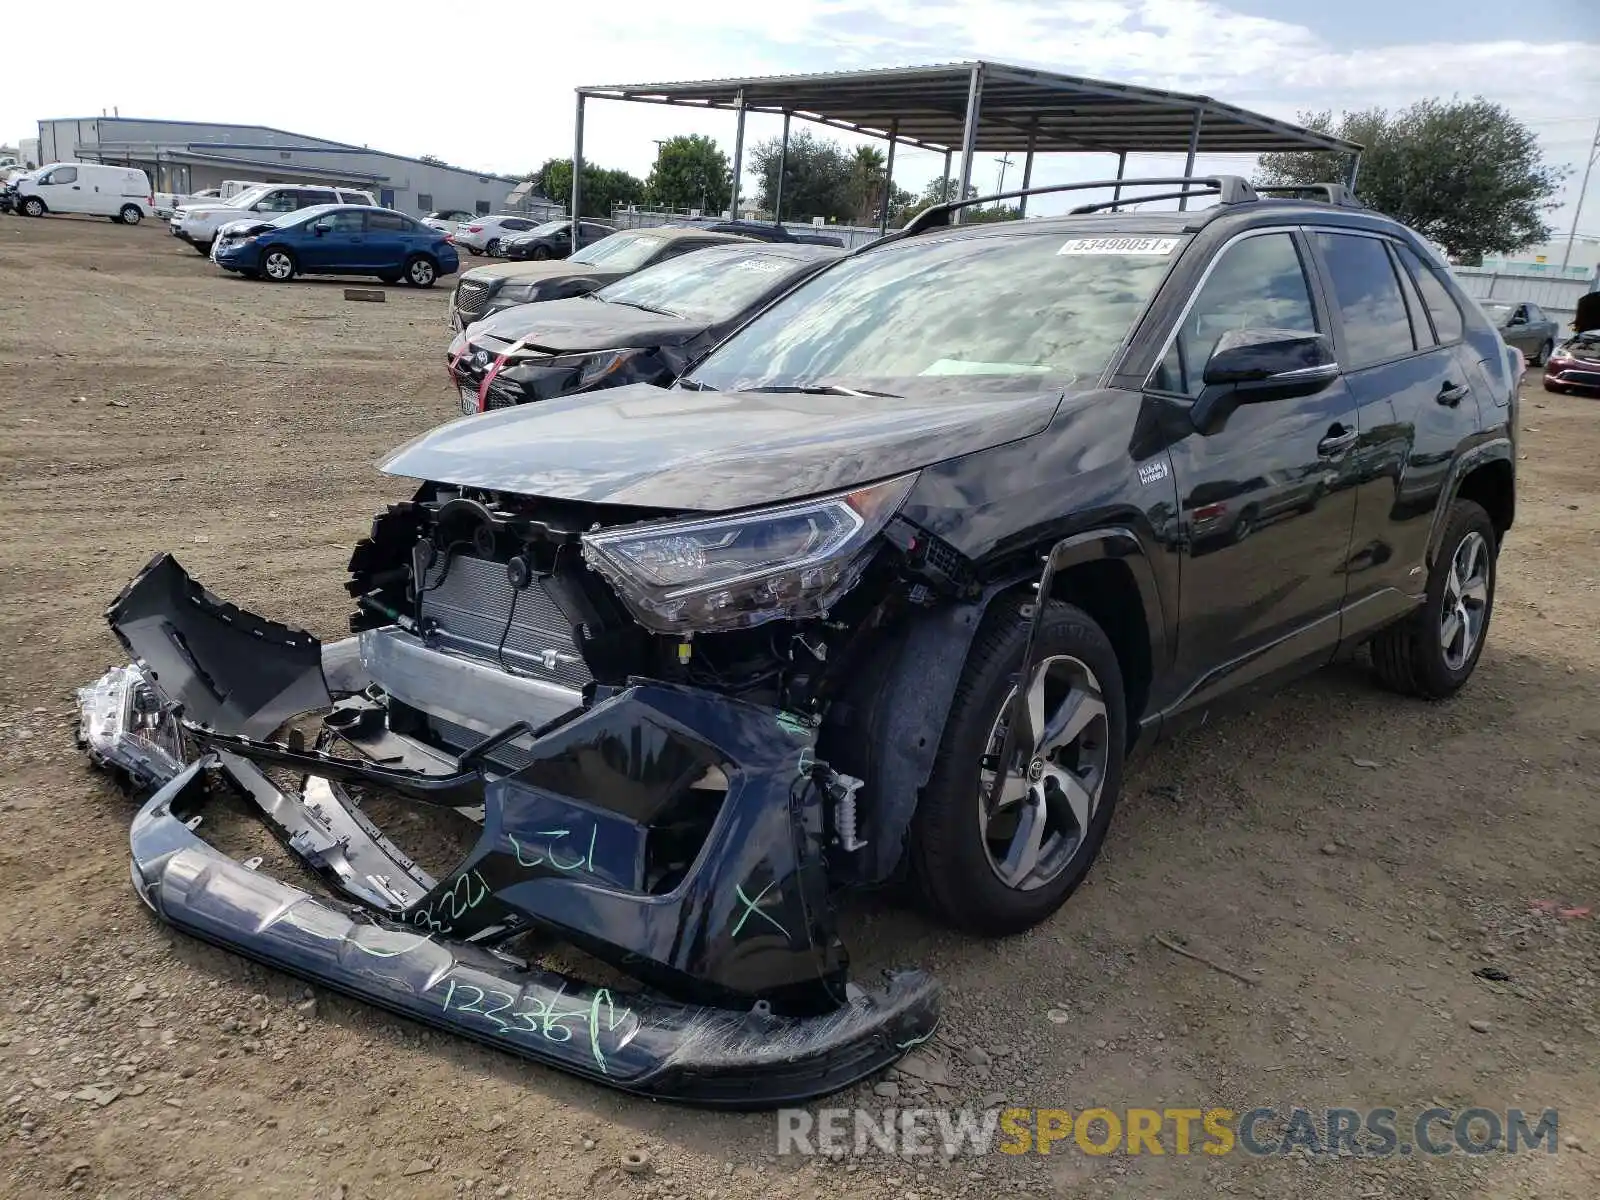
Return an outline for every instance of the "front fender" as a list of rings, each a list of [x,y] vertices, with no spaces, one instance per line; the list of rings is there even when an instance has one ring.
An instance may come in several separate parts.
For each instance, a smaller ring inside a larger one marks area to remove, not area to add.
[[[1167,627],[1153,569],[1138,535],[1126,528],[1101,528],[1072,535],[1049,547],[1041,547],[1033,570],[1018,572],[990,583],[976,600],[915,612],[856,675],[854,684],[830,710],[821,751],[835,766],[863,779],[865,847],[845,877],[847,882],[868,885],[884,883],[897,872],[921,792],[929,780],[947,724],[955,692],[980,625],[987,619],[1005,619],[1001,608],[990,616],[991,606],[1015,605],[1014,620],[1026,621],[1031,594],[1019,595],[1019,588],[1044,576],[1044,559],[1052,559],[1057,577],[1082,564],[1112,558],[1130,568],[1145,609],[1152,663],[1159,669],[1166,659]]]

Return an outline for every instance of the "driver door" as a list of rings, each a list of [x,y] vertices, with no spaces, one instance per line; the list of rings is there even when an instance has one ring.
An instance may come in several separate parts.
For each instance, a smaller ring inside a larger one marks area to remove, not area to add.
[[[1180,507],[1180,616],[1176,663],[1182,709],[1198,708],[1229,690],[1330,659],[1337,645],[1355,508],[1355,492],[1343,484],[1342,470],[1357,442],[1357,404],[1341,376],[1309,394],[1222,406],[1216,419],[1178,439],[1170,451]],[[1224,332],[1254,327],[1332,333],[1305,264],[1310,258],[1297,230],[1272,229],[1245,233],[1222,247],[1146,386],[1153,396],[1191,406],[1208,390],[1202,379],[1207,361]]]

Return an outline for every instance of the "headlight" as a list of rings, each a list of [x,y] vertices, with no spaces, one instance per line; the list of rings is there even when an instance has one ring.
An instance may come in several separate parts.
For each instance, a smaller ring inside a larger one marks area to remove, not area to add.
[[[822,616],[854,585],[870,558],[870,543],[907,497],[916,476],[911,474],[848,492],[741,514],[638,526],[582,535],[584,559],[616,589],[638,620],[647,627],[665,633],[707,632],[745,627],[780,619]]]
[[[507,283],[491,296],[491,304],[505,306],[530,302],[537,298],[539,287],[538,283]]]
[[[556,369],[580,368],[579,386],[588,387],[614,373],[644,351],[637,348],[620,348],[616,349],[527,359],[514,365],[525,367]]]

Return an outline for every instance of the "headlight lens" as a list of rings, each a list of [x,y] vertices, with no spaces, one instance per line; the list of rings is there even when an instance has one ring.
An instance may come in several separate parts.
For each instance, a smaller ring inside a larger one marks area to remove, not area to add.
[[[797,619],[824,615],[855,583],[871,558],[870,543],[905,500],[917,476],[910,474],[848,492],[741,514],[616,529],[582,536],[585,560],[609,581],[642,624],[661,633],[708,632],[741,628],[783,618]]]
[[[557,369],[580,368],[579,387],[588,387],[615,373],[643,351],[637,348],[619,348],[607,350],[529,359],[517,365],[524,366]]]

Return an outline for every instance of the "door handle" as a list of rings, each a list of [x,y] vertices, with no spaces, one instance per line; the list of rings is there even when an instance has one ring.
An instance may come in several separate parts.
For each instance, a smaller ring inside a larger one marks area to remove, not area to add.
[[[1323,457],[1332,457],[1341,453],[1355,443],[1359,435],[1356,429],[1346,427],[1340,424],[1334,424],[1327,435],[1317,445],[1318,454]]]
[[[1456,385],[1447,381],[1442,386],[1436,397],[1437,403],[1454,408],[1468,395],[1469,388],[1465,385]]]

